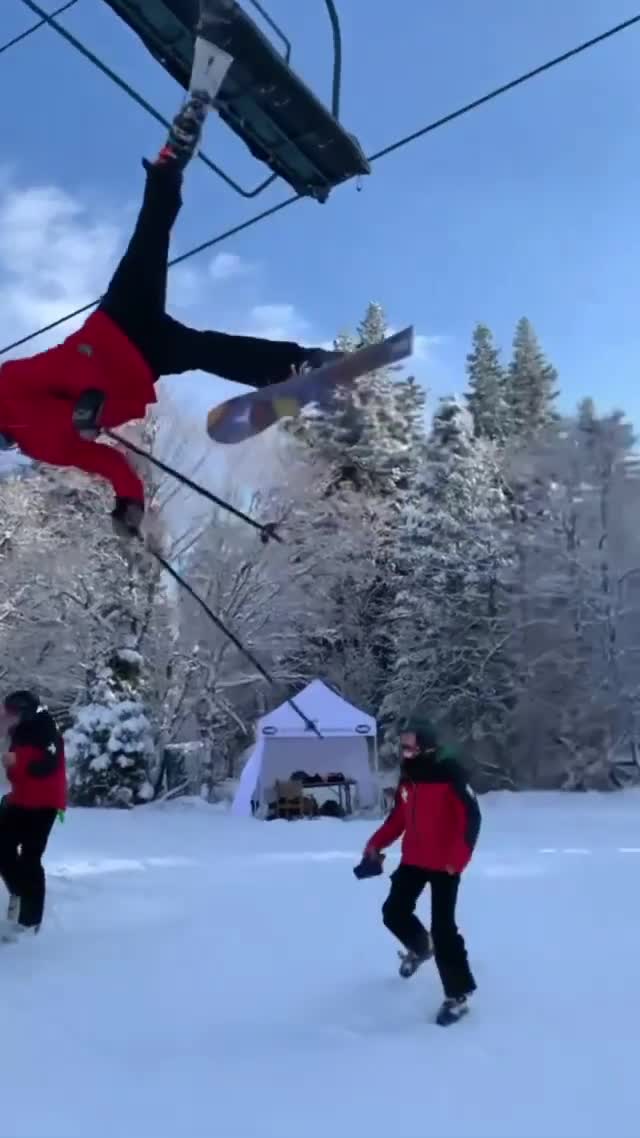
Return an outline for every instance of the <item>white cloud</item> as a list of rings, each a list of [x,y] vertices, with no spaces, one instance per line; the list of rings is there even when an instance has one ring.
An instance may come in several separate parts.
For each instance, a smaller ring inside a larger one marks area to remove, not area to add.
[[[242,330],[245,334],[271,339],[303,341],[309,333],[310,327],[309,323],[294,305],[286,303],[254,305],[249,311],[248,317]]]
[[[249,275],[253,272],[253,264],[242,259],[239,255],[229,252],[218,252],[209,264],[208,273],[211,279],[217,283],[224,282]]]
[[[176,310],[176,315],[186,314],[198,307],[204,290],[206,290],[207,283],[203,276],[202,270],[191,264],[181,264],[170,270],[168,278],[168,308],[172,311]]]
[[[51,185],[23,186],[11,181],[0,168],[0,347],[89,304],[104,292],[113,269],[126,243],[128,232],[120,223],[123,210],[99,214],[62,189]],[[181,318],[203,327],[211,322],[213,284],[251,274],[253,266],[232,252],[220,252],[207,267],[196,263],[178,266],[169,273],[169,307]],[[218,301],[214,326],[269,338],[302,339],[310,325],[291,303],[261,304],[240,312],[227,305],[221,310]],[[37,338],[16,350],[16,354],[30,354],[60,341],[83,322],[84,314]]]
[[[109,219],[92,217],[78,201],[59,188],[47,185],[26,187],[5,184],[0,192],[0,333],[3,342],[17,338],[51,322],[93,300],[103,292],[110,271],[115,262],[123,238],[119,227]],[[29,350],[37,350],[69,333],[75,325],[72,321],[45,338],[39,338]]]
[[[433,353],[433,349],[446,343],[446,337],[437,335],[429,335],[416,333],[414,344],[414,351],[413,360],[420,362],[428,362],[432,359]]]

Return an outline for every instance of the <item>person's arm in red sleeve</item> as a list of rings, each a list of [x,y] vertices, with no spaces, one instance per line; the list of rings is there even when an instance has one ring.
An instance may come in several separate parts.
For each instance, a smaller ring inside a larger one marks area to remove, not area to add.
[[[29,773],[30,766],[33,761],[42,758],[42,750],[38,747],[28,744],[12,746],[5,760],[5,765],[7,776],[12,788],[16,789]]]
[[[451,761],[449,783],[452,800],[454,821],[449,844],[449,852],[445,862],[456,873],[460,873],[466,868],[470,861],[479,835],[481,823],[481,813],[476,795],[468,781],[465,772],[458,763]]]
[[[370,851],[377,855],[403,835],[405,827],[404,808],[400,798],[400,786],[396,792],[394,805],[385,821],[368,842],[365,850],[365,854]]]
[[[12,432],[21,451],[28,456],[51,465],[72,466],[88,474],[97,475],[110,482],[118,499],[144,504],[144,490],[143,483],[123,454],[111,446],[81,438],[73,422],[75,405],[71,400],[53,397],[49,394],[38,401],[36,415],[32,407],[25,407],[24,426]]]
[[[110,482],[117,498],[144,503],[144,490],[143,483],[123,454],[113,447],[71,436],[65,448],[66,456],[65,465],[70,465],[87,473],[100,476]]]

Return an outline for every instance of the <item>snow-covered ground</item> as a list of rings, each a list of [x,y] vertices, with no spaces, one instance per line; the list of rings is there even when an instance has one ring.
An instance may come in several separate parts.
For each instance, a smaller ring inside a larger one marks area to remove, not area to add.
[[[485,797],[482,844],[461,891],[460,918],[480,988],[470,1017],[448,1030],[430,1024],[441,995],[431,964],[409,983],[397,978],[395,946],[378,919],[387,880],[357,882],[350,871],[371,828],[363,822],[241,823],[197,803],[143,808],[133,813],[73,811],[56,830],[48,853],[49,909],[43,934],[32,942],[0,949],[2,1138],[351,1138],[637,1138],[640,1115],[639,1043],[640,995],[640,794],[610,796],[508,795]]]

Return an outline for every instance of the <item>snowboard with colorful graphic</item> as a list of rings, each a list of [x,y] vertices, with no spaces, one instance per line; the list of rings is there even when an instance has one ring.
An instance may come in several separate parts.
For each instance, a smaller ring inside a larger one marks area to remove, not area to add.
[[[233,398],[211,409],[207,418],[207,432],[213,441],[226,445],[240,443],[261,433],[282,419],[297,417],[304,408],[312,404],[329,408],[337,389],[347,385],[370,372],[397,364],[411,356],[414,348],[414,327],[410,326],[384,340],[347,354],[316,369],[303,371],[282,382]]]

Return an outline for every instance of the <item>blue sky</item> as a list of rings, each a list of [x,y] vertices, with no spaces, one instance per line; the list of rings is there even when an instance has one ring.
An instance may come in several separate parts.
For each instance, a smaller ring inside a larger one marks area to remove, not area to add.
[[[528,314],[560,376],[564,406],[589,393],[603,409],[620,404],[640,427],[640,323],[638,319],[640,246],[640,83],[637,66],[640,30],[636,28],[379,163],[359,193],[353,185],[337,190],[326,205],[302,202],[220,247],[223,258],[204,253],[173,279],[172,305],[198,325],[296,335],[308,342],[322,342],[359,319],[368,300],[382,301],[394,326],[412,322],[426,340],[416,370],[434,396],[462,388],[464,358],[474,322],[485,320],[508,349],[514,323]],[[0,161],[0,331],[7,336],[102,291],[142,188],[140,155],[153,153],[163,139],[159,126],[49,30],[45,29],[0,59],[0,96],[3,107],[3,149]],[[630,0],[538,0],[535,5],[503,0],[416,0],[391,6],[385,0],[341,0],[344,46],[343,121],[371,151],[634,13]],[[179,90],[100,0],[81,0],[64,22],[170,117],[179,103]],[[290,192],[282,186],[252,203],[236,197],[198,162],[190,170],[173,249],[178,253]],[[322,0],[270,0],[269,9],[293,40],[295,66],[316,91],[329,98],[331,66],[331,36]],[[259,181],[263,172],[222,124],[212,118],[206,133],[206,151],[249,185]],[[18,0],[2,0],[2,40],[26,27],[32,17]],[[206,405],[228,386],[207,380],[197,390]]]

